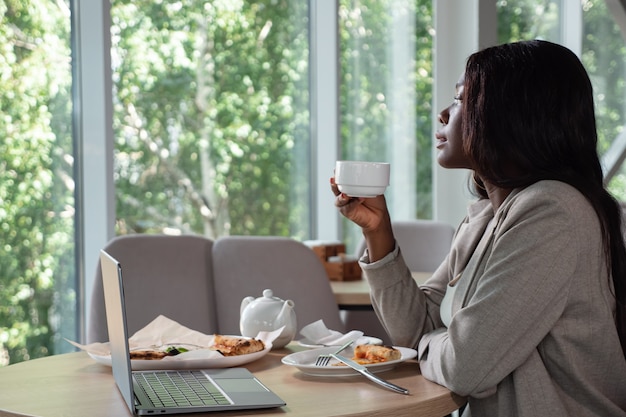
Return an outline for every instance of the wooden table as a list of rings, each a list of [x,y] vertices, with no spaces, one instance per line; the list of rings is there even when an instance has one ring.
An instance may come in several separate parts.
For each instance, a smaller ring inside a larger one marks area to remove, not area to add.
[[[365,279],[350,281],[331,281],[331,286],[336,298],[337,302],[341,309],[354,309],[371,308],[370,293],[370,289],[369,285]],[[433,274],[430,272],[413,272],[412,274],[417,283],[421,284]]]
[[[361,376],[337,377],[319,377],[307,376],[296,369],[281,363],[282,356],[304,348],[291,343],[287,348],[271,352],[264,357],[245,366],[288,404],[283,407],[274,409],[228,412],[219,412],[220,417],[261,415],[266,416],[282,416],[315,417],[351,416],[401,417],[406,416],[437,417],[446,415],[459,408],[465,400],[441,386],[428,381],[421,376],[418,363],[414,359],[401,364],[396,368],[380,375],[410,390],[410,395],[398,394],[380,387]],[[131,416],[116,386],[109,367],[96,362],[83,352],[52,356],[11,365],[0,369],[0,416],[83,417],[110,417]],[[199,413],[192,415],[218,417],[216,413]]]

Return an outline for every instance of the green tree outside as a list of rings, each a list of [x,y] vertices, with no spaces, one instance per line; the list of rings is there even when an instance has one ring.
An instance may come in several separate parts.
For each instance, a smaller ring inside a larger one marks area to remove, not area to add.
[[[72,162],[71,101],[71,75],[69,40],[69,8],[61,2],[2,0],[0,4],[0,131],[2,135],[0,142],[0,343],[0,365],[49,355],[63,350],[65,343],[60,334],[75,334],[76,314],[73,219],[74,210]]]

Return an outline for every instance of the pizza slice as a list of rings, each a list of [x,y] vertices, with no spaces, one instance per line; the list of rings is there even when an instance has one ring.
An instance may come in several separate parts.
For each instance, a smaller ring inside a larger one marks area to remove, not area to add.
[[[265,348],[264,342],[260,340],[233,336],[227,336],[216,334],[213,343],[210,347],[210,349],[219,351],[222,355],[227,356],[243,355],[258,352],[264,350]]]
[[[371,345],[368,344],[364,345],[357,345],[354,350],[353,360],[361,364],[368,364],[384,362],[401,359],[401,352],[393,347],[380,345]]]

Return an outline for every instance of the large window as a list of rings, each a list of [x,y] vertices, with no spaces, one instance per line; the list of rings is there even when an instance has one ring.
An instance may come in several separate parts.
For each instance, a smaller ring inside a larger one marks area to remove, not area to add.
[[[302,1],[228,1],[213,2],[166,3],[113,1],[112,15],[116,156],[117,233],[200,233],[213,238],[229,234],[285,235],[301,239],[312,239],[310,220],[312,203],[310,150],[308,9]],[[430,0],[347,1],[339,3],[341,158],[393,161],[394,172],[389,202],[402,217],[431,217],[431,154],[430,121],[432,25]],[[343,240],[353,247],[356,233],[347,223]]]
[[[303,240],[310,236],[310,173],[308,29],[308,10],[306,2],[291,0],[249,2],[240,0],[165,2],[115,0],[112,7],[112,45],[114,80],[115,173],[117,233],[197,233],[212,238],[230,234],[292,236]]]
[[[624,153],[624,144],[616,139],[622,134],[626,120],[626,104],[623,99],[626,92],[626,48],[623,35],[605,1],[595,0],[582,1],[582,26],[578,47],[581,59],[593,83],[600,154],[606,154],[610,148],[615,155]],[[563,43],[563,26],[567,23],[563,15],[566,0],[528,0],[524,1],[498,1],[498,42],[505,42],[525,39],[540,38]],[[609,179],[609,189],[621,201],[626,201],[626,171],[622,168],[616,168]],[[619,18],[624,19],[624,13],[622,9]]]
[[[585,1],[583,5],[584,20],[582,46],[582,61],[590,74],[594,89],[599,142],[599,150],[605,157],[605,171],[608,176],[608,185],[611,192],[622,202],[626,201],[626,166],[622,163],[626,150],[626,145],[623,137],[626,124],[626,103],[624,99],[626,92],[626,53],[625,36],[615,22],[616,17],[603,1]],[[619,15],[622,20],[626,19],[625,10],[620,10]],[[612,158],[615,153],[620,156]]]
[[[77,334],[77,310],[74,229],[74,188],[70,34],[70,11],[67,2],[19,1],[0,1],[0,292],[0,366],[11,363],[71,350],[71,346],[61,337],[75,338]]]
[[[394,219],[432,218],[432,136],[431,110],[432,106],[432,51],[433,41],[432,2],[428,0],[342,0],[339,6],[340,62],[340,85],[341,157],[347,159],[391,162],[392,167],[391,182],[386,195]],[[356,226],[344,219],[344,240],[350,249],[356,247],[362,235]]]

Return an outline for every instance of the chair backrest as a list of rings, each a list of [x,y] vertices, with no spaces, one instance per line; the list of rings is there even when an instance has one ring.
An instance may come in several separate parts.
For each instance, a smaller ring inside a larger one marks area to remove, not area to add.
[[[447,223],[441,221],[418,219],[413,220],[401,221],[392,221],[392,227],[398,244],[409,269],[414,272],[433,272],[441,263],[450,250],[455,230],[453,226]],[[362,240],[357,249],[357,255],[361,256],[366,247],[365,241]]]
[[[139,234],[119,236],[110,241],[104,249],[119,261],[122,266],[128,323],[129,334],[133,334],[161,314],[192,329],[209,334],[217,331],[217,324],[214,300],[212,258],[212,240],[199,236],[177,236]],[[92,295],[87,327],[87,343],[108,341],[101,272],[98,263]]]
[[[321,262],[311,249],[302,243],[289,238],[261,236],[229,236],[216,239],[213,246],[214,274],[218,323],[219,331],[224,334],[240,334],[239,322],[241,302],[245,296],[261,297],[264,289],[272,289],[276,297],[293,300],[297,319],[298,333],[303,326],[322,318],[329,329],[344,331],[344,326],[340,318],[338,306],[327,275]]]

